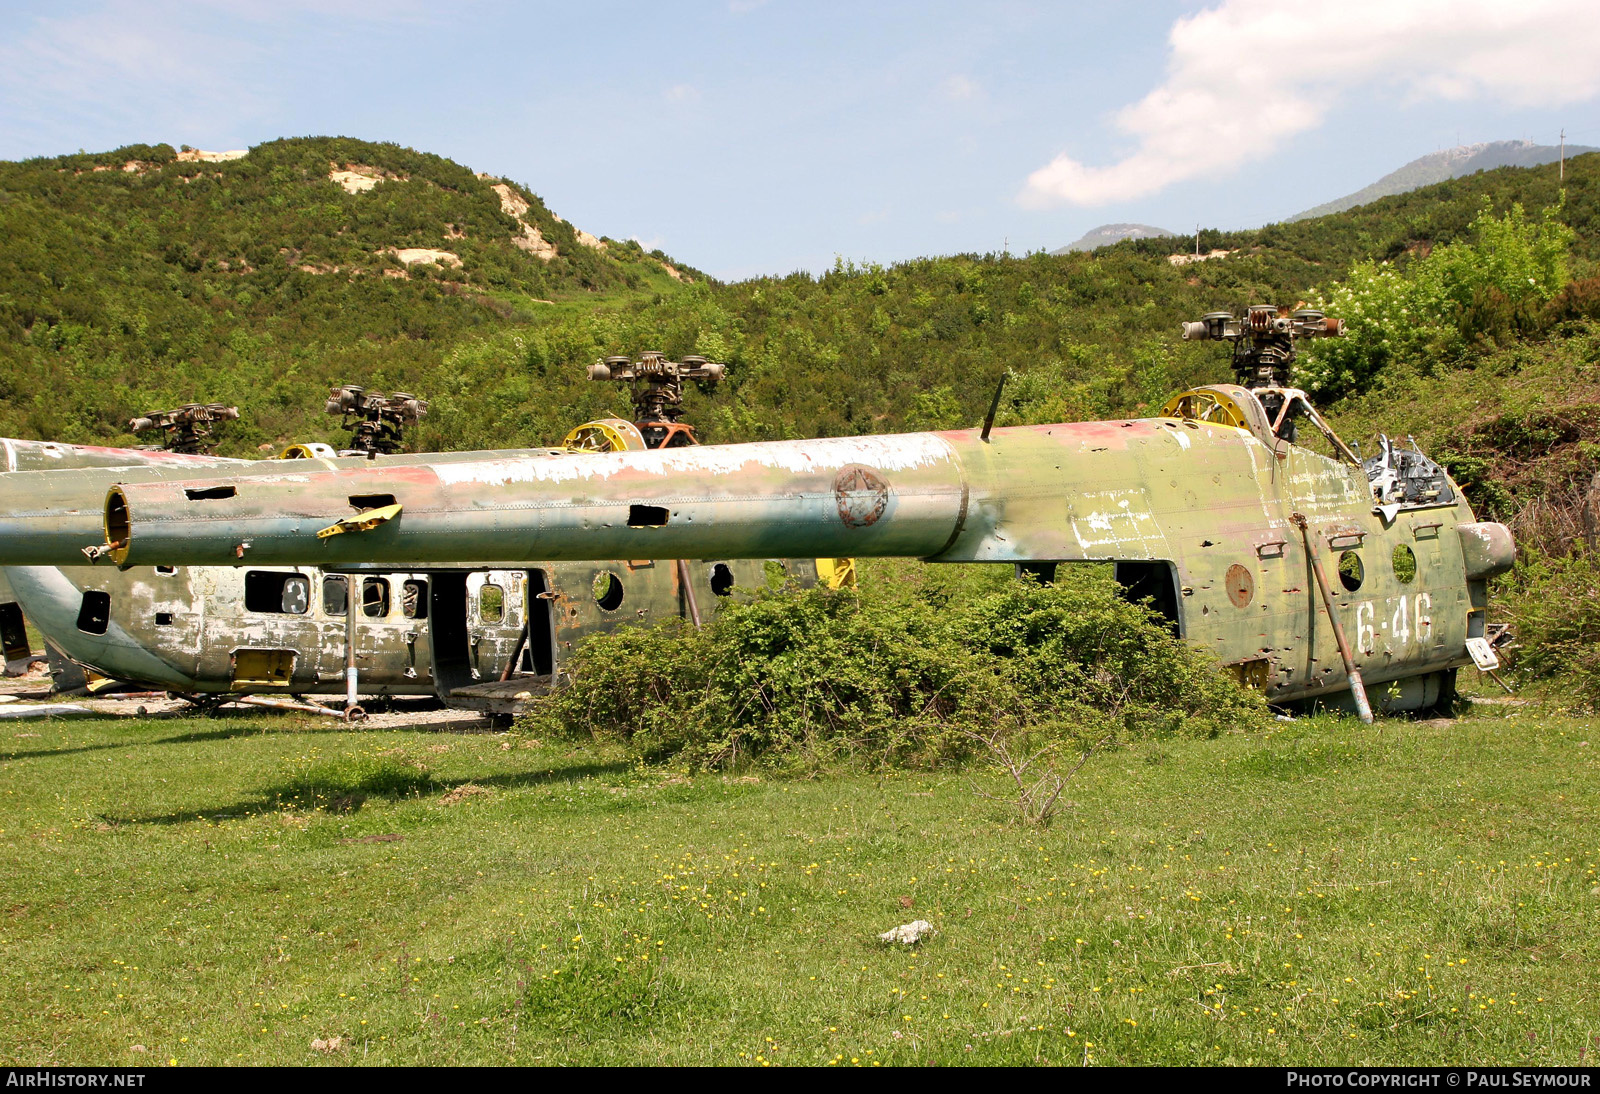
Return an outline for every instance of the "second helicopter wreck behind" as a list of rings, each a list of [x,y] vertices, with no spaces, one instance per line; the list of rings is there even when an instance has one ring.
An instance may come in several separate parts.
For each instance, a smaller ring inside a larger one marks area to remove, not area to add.
[[[506,566],[471,562],[434,566],[420,560],[401,569],[356,573],[313,567],[155,566],[118,570],[103,566],[7,566],[15,601],[46,637],[59,685],[101,687],[119,681],[189,696],[207,707],[246,695],[280,697],[251,701],[283,705],[287,696],[311,709],[332,712],[306,697],[343,694],[347,711],[359,717],[358,696],[432,695],[451,706],[508,715],[561,678],[567,655],[591,635],[620,626],[680,617],[698,624],[722,603],[780,576],[810,585],[822,574],[833,586],[854,581],[848,560],[630,560]],[[648,353],[637,362],[614,358],[590,369],[592,378],[633,381],[635,420],[605,419],[580,426],[546,456],[697,444],[693,428],[679,421],[685,379],[709,385],[720,379],[722,366],[694,358],[679,363]],[[386,395],[347,385],[334,391],[326,406],[352,434],[351,446],[338,452],[323,444],[292,445],[283,455],[321,468],[337,457],[354,457],[379,467],[399,457],[406,429],[427,413],[427,404],[404,392]],[[142,461],[154,465],[161,453],[206,453],[209,427],[238,417],[235,407],[195,404],[134,420],[137,431],[161,431],[164,443]],[[324,532],[338,536],[385,520],[382,499],[365,499],[352,518],[333,522]],[[213,463],[261,472],[280,462],[212,459]],[[126,479],[125,469],[100,476]]]

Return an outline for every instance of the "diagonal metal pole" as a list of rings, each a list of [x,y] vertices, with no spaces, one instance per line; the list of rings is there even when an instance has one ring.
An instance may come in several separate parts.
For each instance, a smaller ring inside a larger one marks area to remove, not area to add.
[[[1330,620],[1338,648],[1348,677],[1350,690],[1354,698],[1361,721],[1366,724],[1372,724],[1374,719],[1359,669],[1356,666],[1343,628],[1319,557],[1313,548],[1309,533],[1307,518],[1303,514],[1293,513],[1290,521],[1301,531],[1308,558],[1321,594],[1326,612]]]
[[[679,559],[676,564],[680,585],[692,623],[697,628],[702,627],[702,620],[687,561]]]

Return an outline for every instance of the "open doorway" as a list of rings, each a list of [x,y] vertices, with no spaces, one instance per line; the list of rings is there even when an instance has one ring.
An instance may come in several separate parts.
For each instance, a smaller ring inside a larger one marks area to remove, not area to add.
[[[1148,601],[1151,608],[1166,620],[1169,629],[1174,636],[1183,637],[1178,584],[1176,568],[1170,561],[1120,561],[1115,564],[1115,577],[1124,598],[1135,603]]]
[[[535,675],[552,676],[556,670],[556,646],[552,605],[548,573],[535,569],[527,572],[527,595],[526,616],[527,638],[518,669]]]

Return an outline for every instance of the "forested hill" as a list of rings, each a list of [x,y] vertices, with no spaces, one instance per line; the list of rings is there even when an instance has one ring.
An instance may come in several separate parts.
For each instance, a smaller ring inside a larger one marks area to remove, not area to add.
[[[690,419],[719,441],[976,424],[1002,371],[1012,370],[1002,421],[1084,418],[1149,410],[1177,385],[1227,374],[1218,347],[1180,343],[1176,324],[1216,308],[1316,300],[1362,260],[1392,260],[1403,271],[1442,246],[1468,240],[1486,202],[1500,215],[1520,202],[1533,218],[1560,200],[1555,168],[1506,169],[1442,183],[1333,216],[1237,233],[1202,232],[1203,261],[1173,264],[1170,240],[1132,241],[1091,253],[931,257],[886,267],[840,262],[826,275],[793,274],[722,285],[627,242],[585,240],[526,189],[419,152],[353,141],[312,139],[265,143],[238,160],[214,163],[160,146],[0,165],[0,434],[125,443],[127,417],[188,401],[236,401],[244,413],[222,450],[242,454],[282,440],[339,439],[336,421],[320,413],[326,385],[348,382],[412,391],[434,405],[415,442],[426,449],[550,444],[584,417],[626,409],[622,392],[584,381],[583,367],[602,353],[701,353],[730,363],[728,383],[693,399]],[[1600,255],[1600,155],[1569,161],[1561,219],[1573,227],[1571,274],[1582,279]],[[1533,320],[1516,316],[1468,328],[1468,342],[1517,335]],[[459,261],[405,264],[407,248],[447,252]]]
[[[425,385],[448,348],[473,332],[531,322],[538,310],[560,310],[562,301],[652,297],[702,276],[632,242],[595,238],[557,216],[524,186],[396,145],[321,138],[280,140],[256,146],[243,155],[137,144],[111,151],[0,164],[0,433],[81,441],[126,438],[123,428],[130,414],[189,401],[237,401],[250,425],[234,430],[230,446],[241,450],[304,428],[326,384],[341,381]]]

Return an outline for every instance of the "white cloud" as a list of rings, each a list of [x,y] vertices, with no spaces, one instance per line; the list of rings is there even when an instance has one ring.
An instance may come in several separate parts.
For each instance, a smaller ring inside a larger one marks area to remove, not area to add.
[[[688,103],[698,101],[701,97],[701,92],[694,85],[686,83],[679,83],[667,88],[663,94],[668,101],[680,103]]]
[[[1133,151],[1109,166],[1090,166],[1064,153],[1029,175],[1018,201],[1026,207],[1091,206],[1146,196],[1185,179],[1223,176],[1274,151],[1275,143],[1317,127],[1345,91],[1362,86],[1380,88],[1409,101],[1492,98],[1517,106],[1556,106],[1600,95],[1600,23],[1589,0],[1225,0],[1220,5],[1176,22],[1171,30],[1167,79],[1143,98],[1115,113],[1114,126],[1134,138]]]

